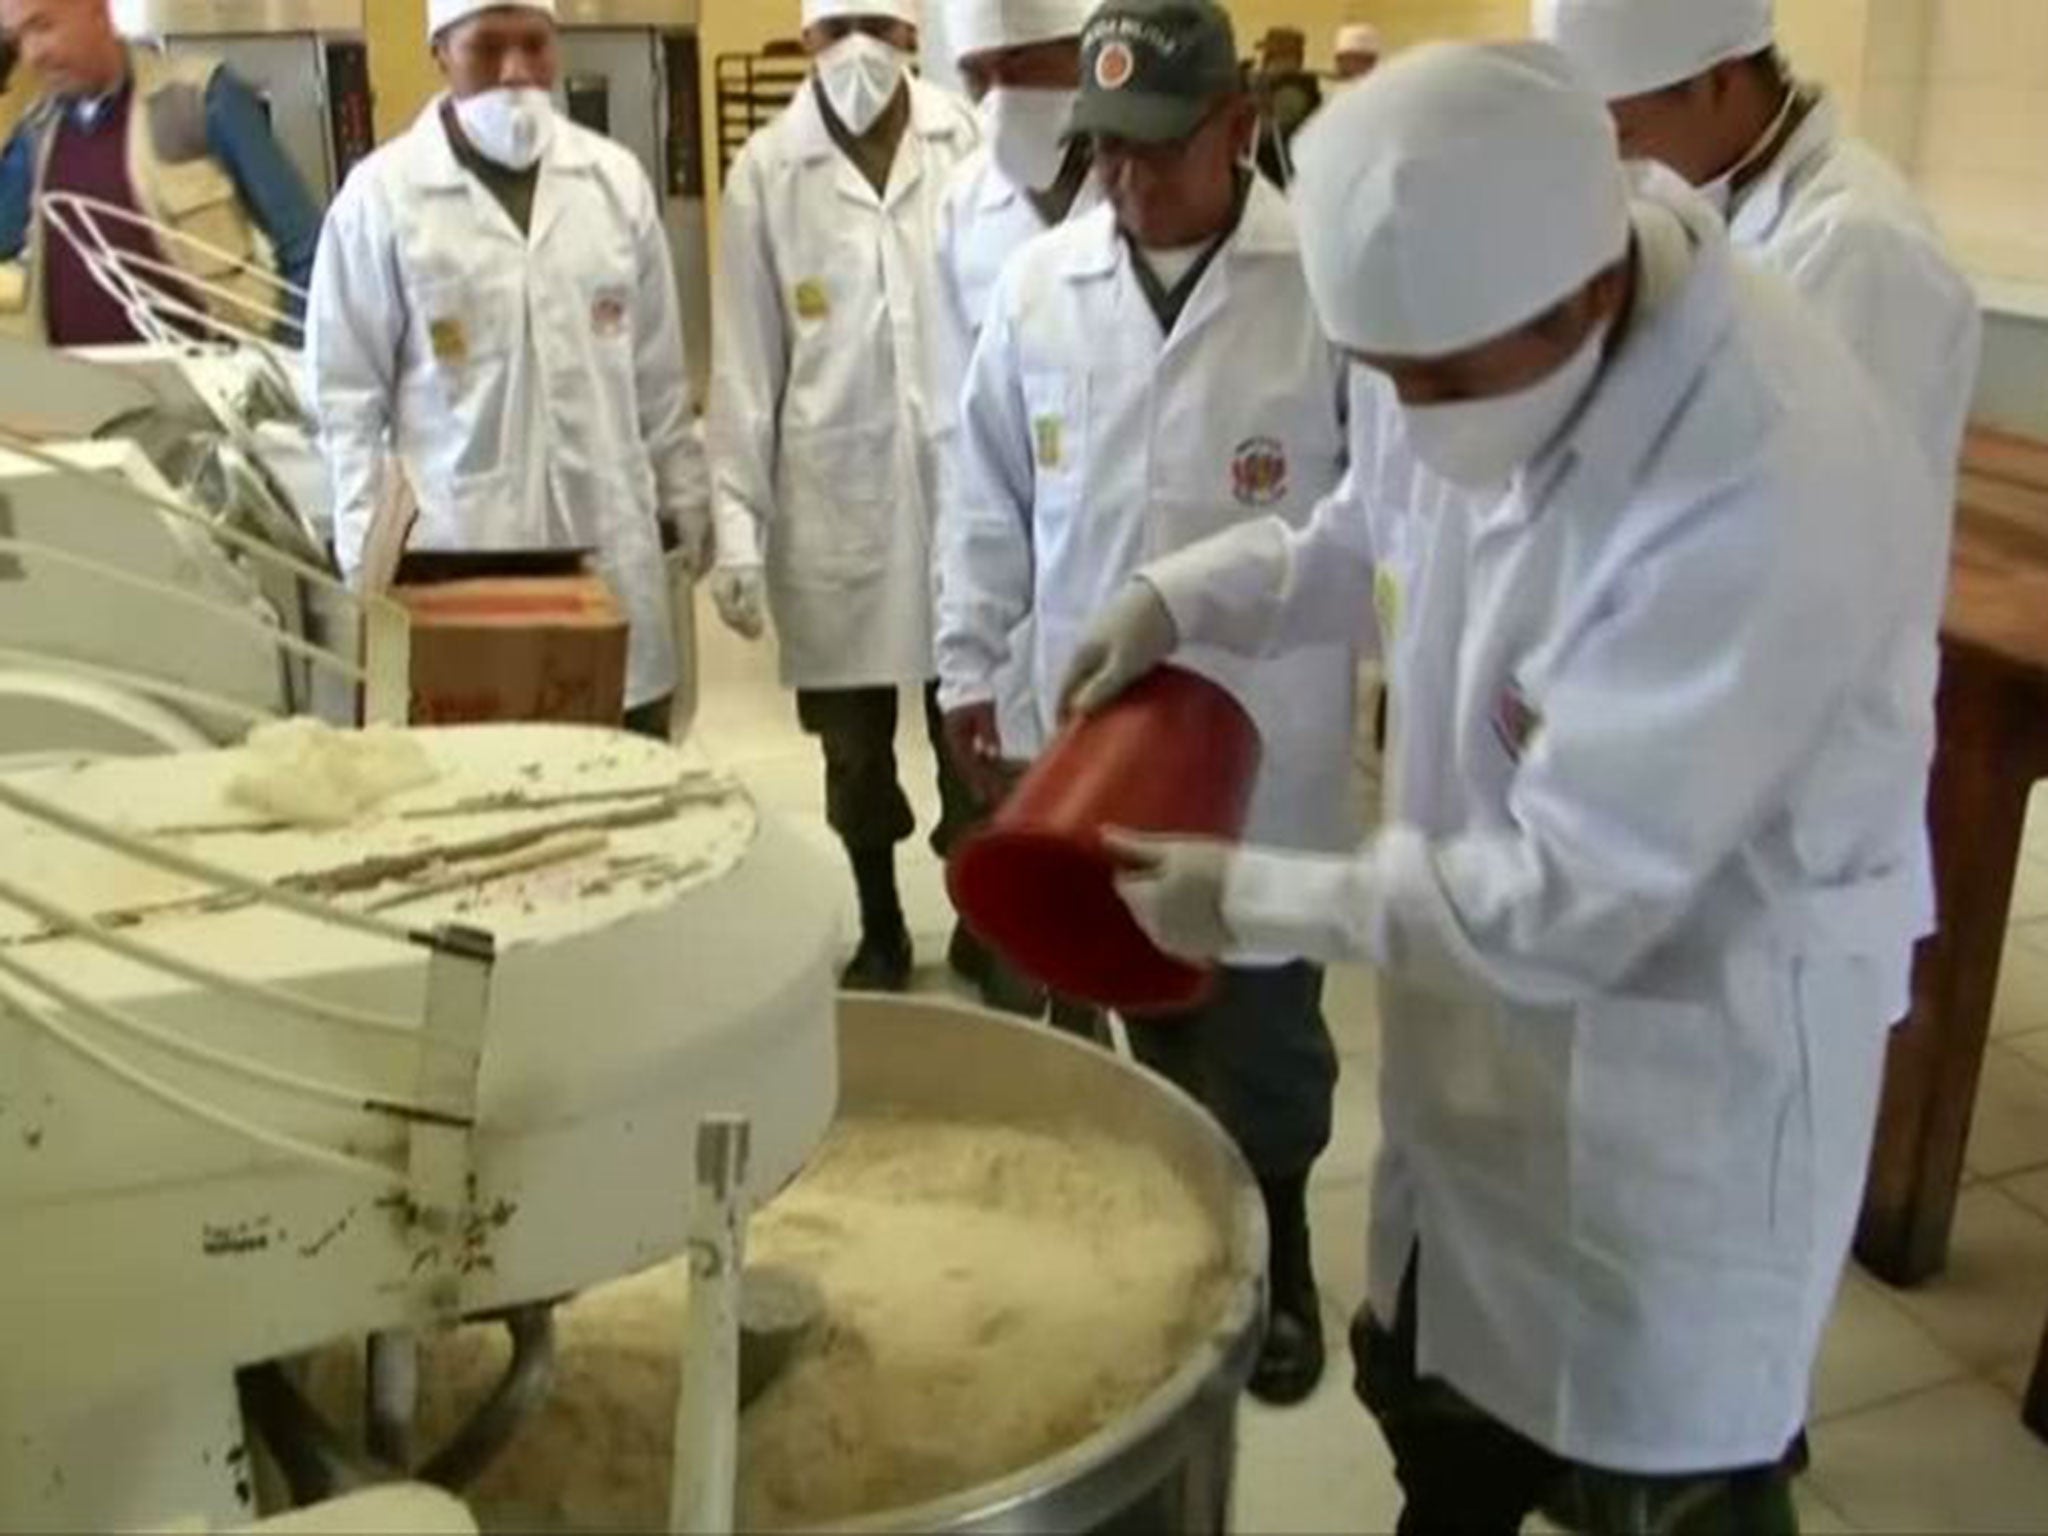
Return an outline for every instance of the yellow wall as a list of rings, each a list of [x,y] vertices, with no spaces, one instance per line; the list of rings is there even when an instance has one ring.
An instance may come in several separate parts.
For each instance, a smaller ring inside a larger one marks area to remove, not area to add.
[[[1367,20],[1379,26],[1391,47],[1402,47],[1437,37],[1497,37],[1526,35],[1529,0],[1227,0],[1246,53],[1271,25],[1296,25],[1308,35],[1312,64],[1327,68],[1335,29],[1346,21]],[[1788,49],[1803,72],[1830,85],[1854,121],[1864,94],[1871,0],[1779,0],[1781,25]],[[379,134],[385,138],[403,130],[438,87],[438,75],[425,42],[424,0],[371,0],[369,38]],[[799,26],[799,0],[700,0],[706,157],[716,187],[715,60],[722,54],[758,51],[769,40],[795,36]],[[7,104],[0,101],[0,124],[6,121]]]
[[[440,77],[427,43],[425,0],[371,0],[366,9],[371,72],[379,137],[388,139],[403,131],[440,87]]]
[[[1433,38],[1474,38],[1526,35],[1528,0],[1224,0],[1236,24],[1241,51],[1249,56],[1258,40],[1272,26],[1293,26],[1307,34],[1311,67],[1327,69],[1331,65],[1334,34],[1342,23],[1367,20],[1378,26],[1390,47],[1397,48]]]
[[[700,47],[704,117],[703,140],[707,174],[713,189],[710,216],[715,237],[717,211],[716,194],[720,176],[716,112],[715,70],[717,57],[727,54],[758,53],[767,42],[795,37],[800,30],[800,0],[701,0],[700,23]]]

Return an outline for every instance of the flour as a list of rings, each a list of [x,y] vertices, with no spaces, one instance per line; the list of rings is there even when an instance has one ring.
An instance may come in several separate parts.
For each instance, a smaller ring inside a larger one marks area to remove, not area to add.
[[[409,734],[385,726],[358,731],[340,731],[311,719],[293,719],[259,727],[250,734],[244,749],[245,765],[227,787],[229,801],[295,826],[344,827],[397,794],[433,783],[437,775],[424,747]]]
[[[1068,1449],[1138,1405],[1215,1327],[1227,1282],[1220,1239],[1190,1190],[1158,1156],[1088,1128],[1061,1133],[910,1119],[858,1123],[836,1134],[811,1172],[756,1220],[750,1257],[808,1271],[826,1292],[828,1326],[743,1422],[741,1525],[754,1528],[817,1524],[944,1497],[1012,1474]]]
[[[1230,1286],[1221,1236],[1193,1193],[1160,1156],[1089,1127],[1052,1131],[909,1118],[857,1120],[837,1130],[803,1177],[754,1221],[749,1258],[806,1272],[824,1292],[827,1317],[742,1422],[741,1529],[818,1525],[949,1496],[1026,1469],[1066,1450],[1130,1411],[1166,1380],[1218,1323]],[[666,1518],[678,1350],[688,1282],[673,1264],[582,1296],[558,1312],[559,1379],[554,1396],[467,1497],[489,1529],[661,1530]],[[508,1354],[501,1331],[470,1328],[428,1344],[422,1439],[438,1445],[488,1389]],[[326,1359],[314,1395],[328,1411],[361,1398],[353,1364]]]

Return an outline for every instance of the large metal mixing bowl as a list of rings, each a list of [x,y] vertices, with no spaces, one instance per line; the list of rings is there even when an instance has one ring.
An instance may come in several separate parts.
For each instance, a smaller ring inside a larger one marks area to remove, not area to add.
[[[838,1532],[1044,1533],[1048,1532],[1219,1533],[1228,1527],[1238,1403],[1253,1366],[1264,1315],[1267,1236],[1258,1190],[1237,1151],[1213,1120],[1174,1088],[1120,1059],[1035,1025],[940,1002],[848,998],[840,1011],[841,1114],[899,1111],[1035,1125],[1087,1122],[1154,1149],[1189,1182],[1222,1238],[1236,1281],[1212,1332],[1168,1380],[1132,1412],[1062,1455],[1007,1479],[936,1502],[833,1525]]]

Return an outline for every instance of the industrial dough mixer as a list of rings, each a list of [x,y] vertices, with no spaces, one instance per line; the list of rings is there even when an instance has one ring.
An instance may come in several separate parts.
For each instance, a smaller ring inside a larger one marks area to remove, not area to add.
[[[197,1514],[230,1524],[250,1492],[232,1370],[342,1335],[406,1329],[560,1296],[684,1249],[697,1126],[708,1117],[742,1115],[752,1128],[749,1198],[772,1191],[797,1170],[830,1121],[835,1099],[832,969],[839,913],[816,856],[727,783],[668,748],[602,732],[524,727],[419,733],[434,778],[355,825],[325,829],[278,825],[229,796],[252,755],[238,750],[50,768],[0,777],[0,1200],[0,1348],[0,1528],[124,1528]]]

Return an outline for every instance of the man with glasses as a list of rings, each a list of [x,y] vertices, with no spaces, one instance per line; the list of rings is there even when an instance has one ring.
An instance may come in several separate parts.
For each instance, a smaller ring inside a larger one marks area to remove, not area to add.
[[[1247,169],[1258,113],[1242,82],[1228,14],[1207,0],[1111,0],[1086,25],[1073,132],[1088,136],[1107,204],[1040,237],[1012,260],[996,288],[961,404],[962,489],[944,521],[939,642],[942,702],[955,722],[976,711],[983,732],[1019,626],[1032,620],[1030,666],[1042,734],[1057,727],[1058,686],[1094,616],[1144,562],[1241,523],[1273,515],[1301,526],[1345,470],[1344,370],[1312,314],[1292,217],[1281,195]],[[1236,956],[1211,1004],[1187,1017],[1130,1021],[1138,1055],[1208,1104],[1246,1153],[1265,1195],[1272,1236],[1273,1317],[1252,1390],[1270,1404],[1299,1403],[1318,1385],[1325,1357],[1305,1207],[1309,1171],[1328,1143],[1337,1061],[1322,1013],[1323,973],[1284,954]],[[1252,820],[1259,833],[1302,851],[1332,851],[1351,835],[1345,749],[1352,733],[1354,658],[1349,644],[1337,643],[1272,664],[1192,657],[1238,694],[1257,720],[1266,752]]]

